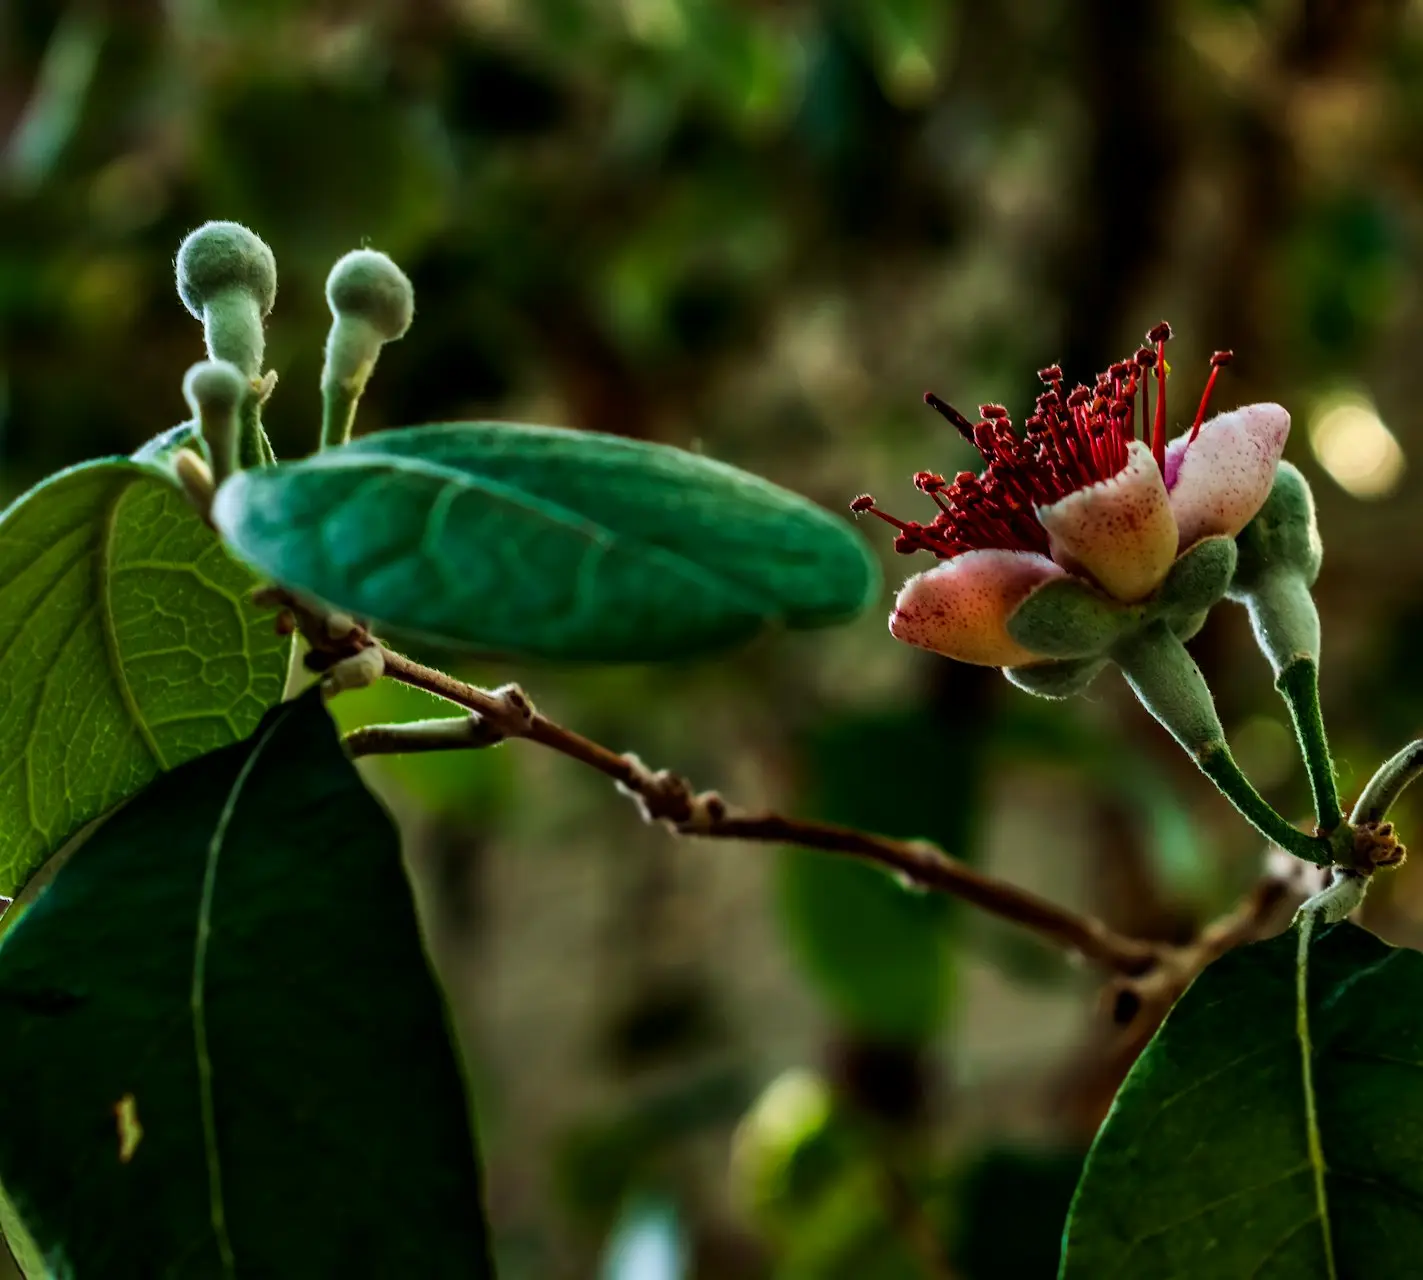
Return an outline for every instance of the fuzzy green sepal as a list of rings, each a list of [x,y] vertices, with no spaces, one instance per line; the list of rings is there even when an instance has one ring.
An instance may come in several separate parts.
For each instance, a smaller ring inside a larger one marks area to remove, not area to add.
[[[1154,616],[1163,618],[1177,631],[1177,623],[1207,611],[1225,596],[1237,564],[1236,542],[1225,535],[1200,539],[1178,557],[1151,603]]]
[[[1046,658],[1062,659],[1094,657],[1103,654],[1124,636],[1142,625],[1142,608],[1114,601],[1077,578],[1056,578],[1034,589],[1008,618],[1007,627],[1010,636],[1020,644]]]
[[[1003,669],[1003,673],[1011,683],[1028,693],[1051,699],[1064,699],[1084,691],[1108,664],[1105,658],[1083,658],[1054,660]]]

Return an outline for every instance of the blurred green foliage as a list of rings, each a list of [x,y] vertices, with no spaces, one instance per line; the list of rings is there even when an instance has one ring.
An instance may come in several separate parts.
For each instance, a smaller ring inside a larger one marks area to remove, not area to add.
[[[1036,368],[1059,358],[1077,379],[1129,350],[1164,313],[1175,324],[1173,405],[1188,413],[1212,348],[1237,351],[1218,400],[1279,399],[1295,416],[1289,454],[1316,487],[1327,551],[1318,593],[1325,624],[1324,696],[1346,783],[1423,728],[1423,671],[1416,659],[1423,522],[1412,479],[1366,506],[1311,459],[1310,416],[1339,389],[1363,390],[1410,458],[1421,443],[1413,353],[1422,341],[1423,8],[1414,0],[1322,5],[1289,0],[997,5],[978,0],[439,0],[435,3],[12,0],[0,9],[0,494],[87,456],[127,452],[185,415],[179,381],[201,342],[172,293],[171,261],[182,234],[207,217],[247,219],[275,248],[282,277],[267,356],[282,378],[266,418],[283,457],[315,447],[326,269],[362,242],[393,254],[416,283],[416,325],[384,354],[357,429],[480,417],[552,422],[683,444],[760,472],[837,510],[866,488],[910,515],[913,471],[971,466],[970,452],[917,403],[929,385],[957,403],[1028,403]],[[405,817],[412,866],[468,910],[434,917],[429,934],[486,1104],[491,1207],[507,1277],[588,1276],[631,1193],[669,1197],[697,1276],[913,1276],[916,1234],[869,1193],[907,1144],[908,1184],[943,1230],[986,1212],[971,1170],[984,1123],[1046,1133],[1075,1150],[1101,1099],[1077,1095],[1062,1028],[1086,1025],[1084,988],[1058,959],[1014,951],[959,912],[846,862],[686,844],[645,829],[617,796],[516,744],[462,757],[373,761]],[[517,679],[564,720],[733,798],[923,838],[1143,932],[1170,937],[1255,874],[1259,847],[1107,676],[1070,704],[1037,704],[988,673],[929,660],[889,641],[880,610],[828,636],[774,638],[720,663],[622,672],[488,666],[479,679]],[[727,1141],[750,1097],[789,1068],[825,1072],[828,1116],[849,1117],[855,1141],[807,1139],[806,1176],[775,1179],[755,1210],[726,1203]],[[1280,711],[1237,609],[1219,608],[1194,646],[1232,736]],[[344,726],[434,714],[422,695],[383,686],[335,703]],[[1423,909],[1407,869],[1377,897],[1387,935],[1423,939]],[[1058,1214],[1060,1184],[1016,1166],[993,1183],[1027,1213]],[[713,1078],[749,1081],[682,1124],[657,1107]],[[1303,771],[1286,758],[1261,788],[1289,813],[1306,807]],[[922,1076],[933,1082],[896,1121],[865,1103]],[[955,1266],[983,1275],[990,1247],[961,1243]],[[843,1054],[879,1063],[871,1081],[834,1069]],[[911,570],[868,528],[893,577]],[[1050,1276],[1045,1250],[1015,1267]]]

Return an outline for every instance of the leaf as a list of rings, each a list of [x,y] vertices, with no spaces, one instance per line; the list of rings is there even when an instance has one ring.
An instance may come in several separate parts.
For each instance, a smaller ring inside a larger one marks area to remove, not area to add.
[[[948,898],[909,888],[876,867],[807,850],[787,848],[778,857],[776,874],[779,914],[796,959],[843,1024],[865,1036],[899,1042],[923,1042],[939,1028],[951,1004],[954,983],[952,905]],[[945,737],[942,724],[928,708],[859,710],[821,721],[803,744],[811,811],[824,821],[909,838],[929,838],[962,856],[971,850],[980,775],[980,745],[965,737]],[[867,744],[893,743],[893,750],[867,750]]]
[[[958,1175],[953,1216],[957,1227],[952,1252],[956,1276],[964,1280],[1045,1280],[1056,1272],[1064,1221],[1083,1165],[1083,1151],[1071,1148],[1041,1149],[1016,1146],[995,1146],[976,1154]]]
[[[139,790],[161,771],[245,736],[283,692],[290,644],[247,599],[254,582],[246,568],[231,560],[177,488],[154,466],[112,459],[87,463],[57,474],[24,495],[0,516],[0,893],[10,895],[81,826]]]
[[[667,659],[740,643],[773,623],[806,628],[845,620],[862,609],[878,584],[876,567],[852,526],[800,497],[745,472],[679,449],[599,434],[513,424],[444,424],[376,434],[297,463],[236,475],[221,487],[213,514],[235,551],[271,578],[416,639],[515,655],[607,661]]]
[[[906,1042],[924,1041],[938,1028],[948,1008],[951,994],[950,940],[944,899],[905,887],[877,868],[809,851],[786,848],[777,862],[777,890],[781,918],[796,956],[840,1020],[858,1032],[879,1039]]]
[[[1321,935],[1309,952],[1308,1019],[1312,1089],[1306,1090],[1296,1006],[1296,936],[1292,933],[1231,952],[1205,970],[1179,1002],[1127,1078],[1093,1147],[1070,1214],[1062,1280],[1209,1276],[1214,1280],[1317,1280],[1414,1274],[1423,1244],[1423,1167],[1418,1158],[1423,1102],[1417,1086],[1423,1061],[1423,954],[1392,948],[1358,927],[1340,923]]]
[[[0,1181],[56,1275],[99,1280],[169,1276],[489,1276],[479,1182],[464,1093],[442,1006],[424,956],[393,825],[359,781],[314,690],[269,712],[251,738],[190,762],[161,777],[91,836],[0,946],[0,1095],[12,1101],[0,1130]]]

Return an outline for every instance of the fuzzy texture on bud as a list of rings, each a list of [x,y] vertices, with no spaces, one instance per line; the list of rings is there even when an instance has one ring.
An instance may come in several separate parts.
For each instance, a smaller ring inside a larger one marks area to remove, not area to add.
[[[1293,465],[1281,462],[1266,502],[1237,538],[1238,561],[1228,595],[1248,609],[1259,646],[1270,661],[1278,680],[1292,664],[1304,660],[1318,662],[1321,645],[1320,620],[1309,590],[1319,575],[1323,552],[1312,495],[1305,477]]]
[[[274,306],[277,286],[276,265],[271,249],[254,233],[237,222],[214,222],[203,224],[184,239],[177,256],[176,277],[179,296],[191,314],[203,322],[210,359],[225,360],[237,366],[250,379],[260,374],[264,347],[263,319]]]
[[[321,386],[323,401],[322,447],[338,446],[349,440],[359,399],[369,380],[384,343],[402,338],[414,316],[414,296],[412,283],[386,254],[366,249],[349,252],[334,265],[327,279],[327,298],[334,320],[327,340]]]
[[[236,289],[249,293],[258,303],[259,314],[263,317],[270,313],[275,302],[277,286],[276,263],[271,249],[251,230],[235,222],[211,221],[191,232],[182,242],[177,257],[177,287],[181,299],[194,318],[203,319],[203,308],[227,290]]]
[[[251,393],[251,384],[236,366],[226,361],[208,361],[195,364],[185,376],[183,391],[190,408],[200,424],[212,461],[214,483],[219,484],[238,467],[239,439],[240,434],[239,413],[245,399]]]
[[[326,284],[326,296],[333,317],[339,320],[347,317],[364,319],[384,342],[400,339],[410,327],[414,313],[414,292],[410,280],[388,256],[378,251],[362,249],[345,254],[332,268]]]

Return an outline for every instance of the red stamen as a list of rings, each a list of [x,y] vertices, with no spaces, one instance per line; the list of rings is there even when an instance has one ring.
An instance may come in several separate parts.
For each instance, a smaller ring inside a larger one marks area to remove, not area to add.
[[[1164,345],[1172,333],[1164,323],[1147,333],[1149,345],[1111,366],[1088,384],[1065,390],[1060,366],[1050,365],[1038,372],[1044,386],[1022,436],[1016,432],[1005,408],[995,404],[980,405],[981,419],[977,424],[930,392],[923,399],[979,450],[986,464],[981,473],[959,472],[950,483],[934,472],[917,472],[913,483],[934,500],[937,510],[929,523],[901,521],[880,511],[867,494],[850,504],[856,513],[870,513],[896,528],[895,549],[906,554],[925,549],[944,561],[971,550],[995,548],[1050,554],[1048,537],[1036,513],[1068,495],[1118,474],[1126,466],[1140,413],[1140,439],[1148,440],[1159,467],[1164,471],[1166,422]],[[1227,351],[1212,356],[1212,371],[1192,435],[1203,419],[1217,372],[1231,357]],[[1154,407],[1150,392],[1153,369],[1158,388]]]
[[[1172,336],[1169,324],[1164,321],[1147,332],[1147,340],[1156,344],[1157,401],[1152,436],[1152,452],[1158,468],[1165,474],[1166,423],[1166,365],[1164,353],[1165,342]]]
[[[970,444],[975,444],[973,425],[963,414],[931,392],[925,392],[923,401],[951,423]]]
[[[1205,419],[1211,395],[1220,369],[1231,362],[1234,352],[1226,350],[1213,353],[1210,360],[1210,372],[1190,434],[1188,443],[1194,441]]]

